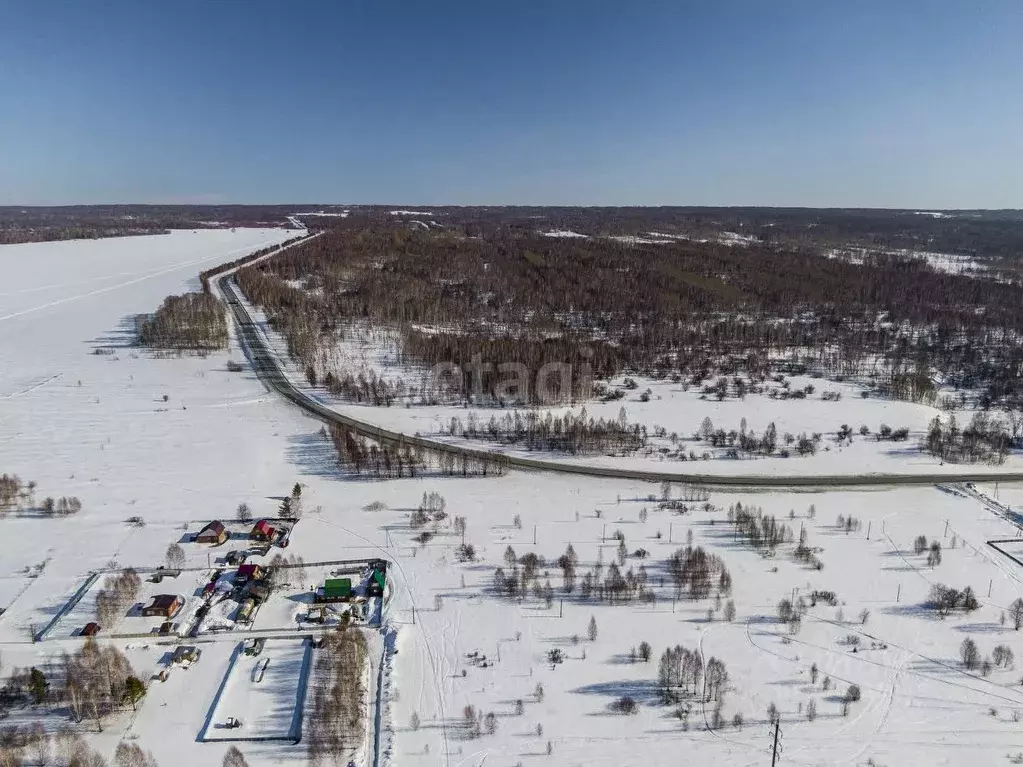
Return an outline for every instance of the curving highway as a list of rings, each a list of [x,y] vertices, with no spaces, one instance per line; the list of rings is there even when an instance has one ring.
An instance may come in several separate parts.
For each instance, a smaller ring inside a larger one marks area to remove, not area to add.
[[[230,307],[242,342],[257,375],[269,388],[308,413],[326,422],[344,425],[361,435],[378,441],[410,445],[431,451],[485,459],[508,468],[586,476],[731,488],[855,488],[906,485],[927,485],[941,483],[987,482],[1023,482],[1023,472],[978,472],[891,474],[772,476],[742,475],[723,476],[708,474],[669,472],[622,468],[590,466],[508,455],[449,444],[389,430],[345,415],[325,405],[295,385],[284,372],[237,294],[238,289],[232,277],[238,267],[228,268],[211,276],[211,282]],[[273,257],[290,246],[286,246],[260,259]]]

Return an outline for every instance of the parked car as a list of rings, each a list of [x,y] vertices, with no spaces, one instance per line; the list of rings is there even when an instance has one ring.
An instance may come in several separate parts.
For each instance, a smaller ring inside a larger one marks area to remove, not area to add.
[[[101,627],[98,623],[94,622],[90,622],[81,629],[80,636],[94,636],[100,632]]]

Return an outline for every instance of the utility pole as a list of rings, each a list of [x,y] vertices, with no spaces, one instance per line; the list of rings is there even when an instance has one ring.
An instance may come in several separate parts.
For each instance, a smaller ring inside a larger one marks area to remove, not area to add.
[[[780,731],[780,721],[776,721],[774,728],[772,755],[772,767],[777,765],[781,751],[779,743]]]
[[[534,525],[533,532],[533,545],[536,545],[537,541],[537,525]]]
[[[866,535],[867,540],[870,540],[871,523],[872,522],[868,521],[868,528],[867,537]]]

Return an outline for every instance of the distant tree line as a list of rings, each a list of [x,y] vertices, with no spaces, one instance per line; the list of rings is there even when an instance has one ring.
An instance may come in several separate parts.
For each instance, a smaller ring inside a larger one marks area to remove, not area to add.
[[[208,270],[200,272],[199,277],[203,292],[210,293],[210,278],[225,271],[238,268],[286,246],[293,244],[307,235],[303,234],[283,241],[277,244],[256,250],[247,255],[226,263],[218,265]]]
[[[1023,348],[1007,341],[1023,332],[1023,287],[1013,282],[940,272],[920,259],[877,253],[859,263],[821,257],[819,248],[831,236],[818,225],[796,237],[754,236],[742,247],[695,239],[626,244],[606,237],[552,238],[535,231],[541,225],[517,226],[519,211],[488,214],[467,211],[446,216],[443,228],[410,231],[375,213],[335,222],[326,234],[239,272],[238,283],[288,340],[293,355],[318,378],[355,379],[360,371],[325,369],[323,350],[334,344],[347,323],[368,322],[396,329],[394,355],[404,364],[430,368],[440,363],[459,366],[466,402],[476,396],[501,401],[500,373],[469,373],[472,363],[522,362],[534,374],[549,361],[589,366],[596,380],[632,370],[662,377],[727,377],[737,370],[754,375],[785,364],[830,375],[870,378],[879,394],[933,403],[939,378],[961,389],[976,391],[981,406],[1023,404],[1023,384],[1015,372],[1023,362]],[[615,229],[604,212],[574,212],[570,220],[591,218],[582,231],[598,234]],[[974,232],[977,243],[1008,228],[1023,236],[1021,222],[993,221]],[[838,216],[834,231],[857,232],[866,220],[893,233],[890,218],[866,217],[854,226]],[[648,226],[667,223],[658,214],[633,211],[625,217]],[[588,398],[575,376],[564,401]]]

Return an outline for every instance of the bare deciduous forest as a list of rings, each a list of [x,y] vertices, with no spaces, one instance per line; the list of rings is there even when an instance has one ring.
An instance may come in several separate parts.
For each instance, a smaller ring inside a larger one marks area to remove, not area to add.
[[[1023,223],[1017,217],[988,214],[941,219],[884,211],[712,211],[688,216],[683,209],[436,209],[431,223],[411,226],[375,211],[331,221],[327,234],[239,272],[238,283],[250,300],[264,309],[310,377],[343,397],[387,406],[407,393],[429,402],[439,394],[416,382],[360,379],[354,371],[330,367],[324,352],[361,321],[392,329],[397,359],[410,366],[457,365],[463,378],[454,388],[476,404],[534,403],[536,391],[508,393],[501,371],[473,363],[520,363],[533,374],[551,362],[573,365],[572,382],[554,393],[559,402],[591,398],[588,372],[595,380],[631,371],[701,384],[715,377],[742,375],[759,382],[776,370],[864,378],[882,395],[934,403],[939,383],[974,392],[980,406],[1020,407],[1023,395],[1017,371],[1023,362],[1023,289],[1015,280],[1015,255],[1023,244]],[[968,273],[950,273],[901,248],[923,252],[951,249],[982,266]],[[545,237],[547,230],[567,227],[587,237]],[[832,248],[859,248],[857,258],[844,258]],[[742,233],[740,240],[726,239],[732,229]]]
[[[154,314],[138,318],[137,326],[139,343],[143,346],[166,349],[209,350],[225,347],[228,339],[226,309],[218,299],[207,293],[190,293],[178,296],[168,296]]]

